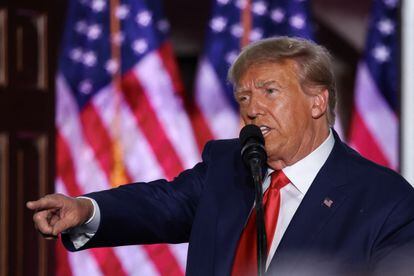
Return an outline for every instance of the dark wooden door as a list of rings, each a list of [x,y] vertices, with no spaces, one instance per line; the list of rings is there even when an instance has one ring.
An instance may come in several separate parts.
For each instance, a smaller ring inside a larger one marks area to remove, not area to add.
[[[54,242],[45,242],[33,227],[32,213],[25,208],[25,202],[37,198],[53,191],[54,177],[54,107],[55,83],[54,78],[56,70],[58,47],[64,18],[65,0],[1,0],[0,5],[0,185],[0,275],[54,275]]]

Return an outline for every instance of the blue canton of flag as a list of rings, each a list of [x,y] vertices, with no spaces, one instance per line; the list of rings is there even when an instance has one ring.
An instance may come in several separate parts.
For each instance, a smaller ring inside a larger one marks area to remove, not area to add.
[[[166,38],[166,33],[169,28],[168,22],[162,15],[160,1],[136,1],[122,0],[116,9],[115,15],[120,24],[119,32],[111,33],[110,26],[110,14],[109,3],[104,0],[79,0],[69,2],[69,6],[64,36],[62,42],[62,52],[60,56],[59,69],[70,85],[80,107],[84,106],[98,91],[111,82],[113,76],[119,68],[119,61],[114,60],[111,55],[111,42],[119,43],[122,53],[121,58],[122,74],[130,69],[143,57],[149,52],[157,49]]]

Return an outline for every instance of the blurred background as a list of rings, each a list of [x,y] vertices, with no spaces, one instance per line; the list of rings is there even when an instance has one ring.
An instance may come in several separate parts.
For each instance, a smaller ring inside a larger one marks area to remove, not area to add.
[[[332,53],[337,81],[337,115],[335,129],[343,140],[371,160],[400,172],[413,184],[414,140],[412,107],[414,103],[411,87],[412,69],[411,44],[414,39],[405,26],[412,26],[412,1],[382,0],[166,0],[0,0],[0,275],[184,275],[187,245],[151,245],[87,250],[79,253],[66,253],[59,241],[44,241],[32,225],[32,213],[25,209],[25,202],[55,191],[74,196],[131,182],[147,181],[159,178],[171,179],[184,169],[191,167],[200,160],[200,153],[207,140],[237,137],[241,125],[231,87],[226,80],[226,72],[242,47],[261,38],[282,35],[297,36],[311,39],[325,46]]]

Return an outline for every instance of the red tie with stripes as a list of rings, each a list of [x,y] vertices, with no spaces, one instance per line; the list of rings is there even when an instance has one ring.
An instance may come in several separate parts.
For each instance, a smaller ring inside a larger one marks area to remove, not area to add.
[[[253,276],[257,275],[257,242],[256,219],[256,212],[253,210],[241,235],[234,259],[231,276]],[[271,184],[264,194],[263,198],[265,222],[265,226],[267,238],[267,252],[269,252],[275,231],[279,213],[280,203],[280,189],[291,182],[281,170],[280,171],[276,171],[271,174]]]

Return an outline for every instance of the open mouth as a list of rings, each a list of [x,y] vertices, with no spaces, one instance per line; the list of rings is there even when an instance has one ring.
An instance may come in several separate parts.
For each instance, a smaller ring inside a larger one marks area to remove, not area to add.
[[[265,126],[260,126],[260,130],[261,130],[263,136],[265,137],[271,130],[269,127]]]

